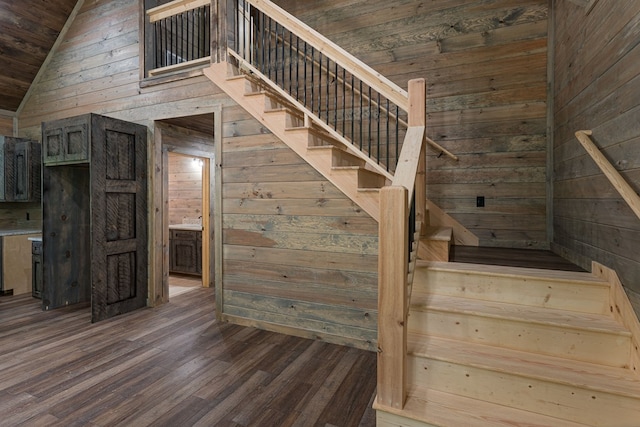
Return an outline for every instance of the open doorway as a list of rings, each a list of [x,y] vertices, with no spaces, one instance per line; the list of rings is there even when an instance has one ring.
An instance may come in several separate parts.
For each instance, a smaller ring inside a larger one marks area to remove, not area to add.
[[[155,280],[151,281],[149,296],[155,305],[167,302],[170,297],[170,279],[178,275],[184,285],[186,279],[193,286],[214,287],[214,274],[219,274],[214,267],[214,246],[217,242],[214,232],[214,174],[216,142],[215,134],[221,134],[220,114],[209,113],[201,115],[154,121],[154,156],[156,160],[154,192],[156,196],[154,204],[154,260]]]
[[[204,158],[173,152],[168,152],[168,179],[167,204],[169,245],[169,298],[205,285],[202,279],[202,268],[203,264],[202,247],[203,216],[207,210],[203,200],[203,189],[208,190],[203,184]]]

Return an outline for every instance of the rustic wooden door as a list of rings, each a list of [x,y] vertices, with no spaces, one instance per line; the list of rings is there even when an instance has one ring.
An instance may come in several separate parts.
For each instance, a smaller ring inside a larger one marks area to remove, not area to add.
[[[148,259],[147,232],[147,142],[146,127],[100,116],[92,116],[91,167],[91,191],[92,253],[91,267],[92,275],[92,323],[145,306],[147,298]]]

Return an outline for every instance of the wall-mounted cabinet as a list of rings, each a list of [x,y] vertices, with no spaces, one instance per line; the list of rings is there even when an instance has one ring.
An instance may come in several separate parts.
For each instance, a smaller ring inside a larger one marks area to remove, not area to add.
[[[48,166],[55,165],[82,163],[86,163],[90,161],[90,140],[88,132],[90,124],[90,116],[84,115],[56,121],[43,123],[43,163]]]
[[[0,136],[0,202],[39,202],[41,197],[41,147],[38,142],[19,138]]]

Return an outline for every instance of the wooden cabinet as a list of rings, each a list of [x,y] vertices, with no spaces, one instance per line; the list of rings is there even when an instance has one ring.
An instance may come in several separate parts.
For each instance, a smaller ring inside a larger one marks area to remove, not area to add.
[[[25,139],[0,136],[0,201],[9,202],[39,202],[41,197],[41,147],[38,142]]]
[[[93,322],[137,309],[146,305],[148,295],[147,182],[147,127],[94,114],[82,116],[43,124],[43,147],[44,153],[42,210],[43,220],[42,262],[43,268],[42,307],[46,310],[82,302],[91,302]]]
[[[42,241],[32,241],[32,296],[38,298],[42,297]]]
[[[86,163],[90,161],[90,147],[91,141],[89,131],[91,115],[85,115],[76,117],[44,123],[42,131],[43,135],[42,143],[43,147],[43,163],[48,166],[53,165],[61,165],[79,163]]]
[[[187,274],[202,275],[202,231],[180,230],[174,229],[170,231],[170,272]]]

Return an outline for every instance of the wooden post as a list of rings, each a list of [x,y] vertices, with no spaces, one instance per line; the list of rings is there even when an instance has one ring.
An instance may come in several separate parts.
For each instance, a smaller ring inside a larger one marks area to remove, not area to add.
[[[379,245],[378,272],[379,284],[378,293],[378,343],[377,400],[378,404],[403,409],[406,395],[406,362],[407,330],[406,326],[407,314],[407,288],[406,284],[408,259],[407,235],[408,231],[407,190],[401,186],[389,186],[381,189],[380,197]]]
[[[211,42],[212,62],[218,63],[227,61],[227,0],[212,0],[212,4],[211,35]]]
[[[408,122],[409,126],[426,126],[426,83],[424,78],[413,79],[408,82],[408,93],[409,101]],[[422,223],[422,232],[424,232],[428,223],[426,212],[426,145],[423,140],[418,166],[415,185],[415,192],[416,220]]]

